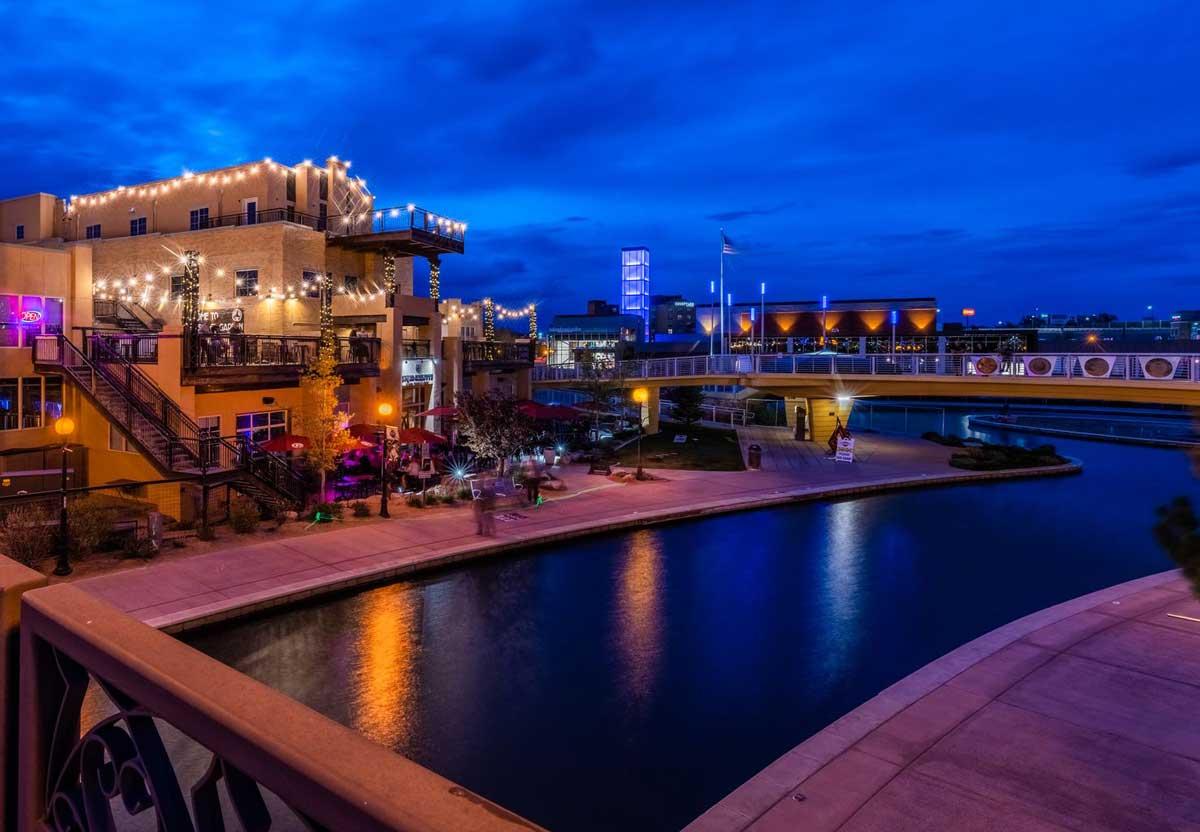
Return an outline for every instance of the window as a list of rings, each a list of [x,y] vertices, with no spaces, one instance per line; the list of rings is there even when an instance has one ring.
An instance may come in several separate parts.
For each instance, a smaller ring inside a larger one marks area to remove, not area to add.
[[[21,428],[38,428],[42,426],[42,408],[43,404],[42,393],[42,377],[24,377],[22,381],[22,413]]]
[[[20,319],[20,298],[16,295],[0,295],[0,347],[19,347],[21,326]]]
[[[45,334],[59,334],[63,332],[64,312],[64,301],[60,298],[52,298],[48,297],[43,300],[45,305],[43,317],[44,330]]]
[[[111,421],[109,424],[109,435],[108,446],[110,450],[128,452],[130,449],[127,438],[117,428]]]
[[[305,296],[309,298],[319,298],[321,293],[321,276],[320,272],[307,270],[302,272],[302,288]]]
[[[171,300],[177,300],[181,298],[183,294],[183,288],[184,274],[172,274],[170,277],[170,292],[169,296]]]
[[[42,333],[44,313],[44,304],[42,296],[21,296],[21,327],[23,334],[23,341],[25,346],[32,346],[36,336]]]
[[[87,239],[101,239],[101,224],[93,224],[86,227],[85,231]]]
[[[145,217],[135,218],[130,220],[130,236],[136,236],[145,235],[147,232],[147,222]]]
[[[209,209],[205,206],[204,208],[194,209],[189,212],[190,226],[190,230],[194,231],[209,228]]]
[[[254,269],[247,270],[237,270],[235,274],[235,282],[236,296],[241,297],[257,296],[259,292],[259,280],[258,271]]]
[[[19,388],[19,380],[15,378],[0,378],[0,430],[16,430],[19,426],[18,404]]]
[[[326,230],[327,216],[327,203],[321,202],[319,206],[319,222],[317,230],[322,231]]]
[[[328,200],[329,183],[326,171],[323,170],[319,172],[319,200]]]
[[[45,390],[44,394],[46,419],[48,424],[52,423],[63,415],[63,378],[59,376],[46,376],[45,381]]]
[[[258,222],[257,217],[257,199],[246,199],[243,203],[243,209],[245,224],[255,224]]]
[[[348,274],[344,276],[343,285],[343,291],[347,293],[358,292],[358,277],[355,275],[350,275]]]
[[[295,202],[296,198],[296,176],[294,171],[289,169],[286,174],[286,200],[290,202]]]
[[[25,228],[23,224],[17,224],[15,228],[15,236],[18,241],[24,239],[25,233]]]
[[[261,443],[286,433],[286,410],[275,410],[240,414],[236,414],[236,432],[239,438],[244,438],[255,444]]]

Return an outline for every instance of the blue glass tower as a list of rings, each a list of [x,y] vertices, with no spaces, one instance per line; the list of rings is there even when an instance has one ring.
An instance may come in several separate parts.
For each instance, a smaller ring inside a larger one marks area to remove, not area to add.
[[[651,308],[650,297],[650,258],[649,249],[645,247],[627,247],[621,249],[621,286],[620,313],[640,316],[643,321],[643,339],[648,340]]]

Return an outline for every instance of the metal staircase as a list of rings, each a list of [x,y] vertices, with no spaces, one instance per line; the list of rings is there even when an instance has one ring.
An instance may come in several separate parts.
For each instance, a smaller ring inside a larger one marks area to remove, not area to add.
[[[117,352],[99,335],[88,336],[87,354],[63,335],[36,337],[33,360],[37,370],[60,372],[76,385],[121,433],[164,475],[178,474],[203,478],[210,485],[226,484],[256,501],[277,509],[297,505],[304,500],[304,480],[282,456],[264,451],[248,439],[239,438],[236,445],[223,438],[206,436],[195,421],[151,379]]]
[[[142,333],[157,332],[162,331],[165,321],[147,310],[140,302],[115,299],[93,298],[93,320],[117,328],[128,333]]]

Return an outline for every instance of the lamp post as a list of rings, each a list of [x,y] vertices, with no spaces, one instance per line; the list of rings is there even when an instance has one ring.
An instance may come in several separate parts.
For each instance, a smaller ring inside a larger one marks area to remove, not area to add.
[[[765,354],[765,325],[766,321],[765,314],[765,282],[760,282],[760,321],[759,325],[760,331],[760,354]]]
[[[896,330],[898,319],[898,311],[894,309],[890,311],[891,337],[891,352],[894,360],[896,352]]]
[[[381,457],[380,472],[381,498],[379,516],[385,518],[390,518],[389,505],[389,487],[386,473],[387,457],[387,436],[386,427],[381,424],[379,433]],[[376,409],[381,419],[385,419],[391,416],[395,410],[389,402],[381,402]]]
[[[821,344],[822,350],[824,350],[827,342],[827,325],[828,295],[823,294],[821,298],[822,324],[822,331]]]
[[[639,404],[639,426],[637,460],[638,458],[636,477],[639,481],[643,478],[642,459],[642,448],[641,444],[644,431],[643,428],[642,410],[649,400],[649,392],[647,388],[643,387],[633,389],[632,397],[635,403]]]
[[[63,439],[61,458],[61,504],[60,509],[57,560],[53,573],[60,576],[70,575],[72,571],[69,561],[69,542],[67,496],[68,473],[67,456],[71,452],[69,448],[69,437],[75,430],[74,419],[64,416],[57,419],[54,424],[55,433]]]

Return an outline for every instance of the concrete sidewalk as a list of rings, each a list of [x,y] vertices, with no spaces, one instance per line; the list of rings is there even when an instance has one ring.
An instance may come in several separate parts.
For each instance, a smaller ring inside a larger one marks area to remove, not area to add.
[[[494,538],[478,538],[470,507],[407,510],[397,519],[287,537],[274,541],[219,550],[76,581],[78,586],[155,627],[181,629],[256,611],[279,604],[478,557],[516,550],[535,543],[566,539],[588,533],[818,497],[917,485],[1036,475],[1039,471],[992,474],[960,471],[947,465],[948,449],[924,441],[871,436],[861,439],[859,462],[838,465],[822,458],[806,465],[781,463],[772,470],[736,472],[661,471],[662,481],[618,484],[576,466],[561,471],[569,491],[548,494],[545,506],[520,508],[499,517]],[[813,453],[804,442],[769,448],[766,461],[787,453],[808,457]]]
[[[1193,716],[1200,710],[1200,607],[1175,571],[1110,588],[1030,615],[969,643],[907,677],[784,755],[692,823],[689,832],[796,830],[808,832],[912,832],[937,829],[1120,832],[1200,828],[1200,727]]]

